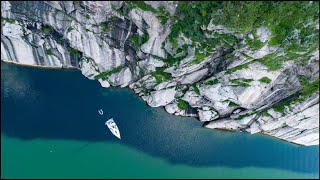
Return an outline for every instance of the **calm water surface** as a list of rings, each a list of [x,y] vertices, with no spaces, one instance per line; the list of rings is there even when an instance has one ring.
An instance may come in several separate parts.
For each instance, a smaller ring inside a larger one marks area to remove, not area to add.
[[[202,123],[193,118],[179,117],[168,114],[163,108],[151,108],[139,97],[128,88],[102,88],[99,82],[86,79],[78,70],[60,70],[32,68],[1,63],[1,178],[8,178],[164,178],[168,177],[175,178],[268,178],[276,177],[283,178],[319,178],[319,146],[304,147],[292,144],[270,137],[259,134],[253,135],[245,133],[221,131],[201,128]],[[121,132],[121,140],[117,139],[104,125],[106,119],[113,117]],[[101,108],[105,111],[102,117],[97,111]]]

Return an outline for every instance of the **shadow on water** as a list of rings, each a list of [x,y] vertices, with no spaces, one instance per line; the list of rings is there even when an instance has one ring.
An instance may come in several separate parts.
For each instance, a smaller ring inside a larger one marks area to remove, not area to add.
[[[233,167],[265,167],[312,173],[318,172],[319,164],[318,146],[306,147],[295,145],[262,135],[250,135],[246,133],[220,131],[201,128],[201,123],[193,118],[179,117],[168,114],[163,108],[150,108],[143,100],[128,89],[114,88],[102,88],[98,82],[89,80],[78,71],[62,70],[47,70],[28,67],[21,67],[2,63],[1,71],[1,132],[9,136],[27,140],[36,138],[51,139],[68,139],[95,142],[101,141],[117,143],[133,147],[150,155],[163,158],[173,164],[183,164],[200,167],[224,166]],[[122,141],[118,141],[104,125],[104,121],[113,116],[121,132]],[[101,108],[105,111],[102,117],[97,111]],[[78,149],[86,148],[90,143]]]

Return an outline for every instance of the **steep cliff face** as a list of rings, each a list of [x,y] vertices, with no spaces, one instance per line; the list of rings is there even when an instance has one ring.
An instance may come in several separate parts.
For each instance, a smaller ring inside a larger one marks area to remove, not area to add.
[[[1,60],[27,65],[62,68],[67,67],[80,69],[87,78],[99,81],[103,87],[117,86],[124,87],[128,86],[152,107],[163,106],[168,113],[184,116],[193,116],[204,122],[204,127],[211,128],[245,131],[252,133],[262,133],[295,143],[305,145],[315,145],[319,143],[319,33],[319,6],[316,2],[267,4],[255,3],[240,4],[244,8],[251,8],[252,17],[237,25],[246,14],[231,9],[232,2],[221,3],[213,2],[194,3],[180,2],[134,2],[70,1],[60,2],[54,1],[28,2],[1,1]],[[268,9],[274,9],[274,13],[295,11],[300,17],[278,16]],[[296,10],[300,6],[308,11]],[[265,11],[265,15],[259,14],[258,10]],[[292,18],[298,22],[291,22]]]

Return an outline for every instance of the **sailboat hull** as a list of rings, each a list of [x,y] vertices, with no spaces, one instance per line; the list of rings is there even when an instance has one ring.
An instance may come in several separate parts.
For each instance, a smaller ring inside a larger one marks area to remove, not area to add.
[[[121,139],[120,132],[116,124],[113,119],[112,117],[111,119],[110,119],[105,122],[105,124],[113,134],[115,136],[120,139]]]

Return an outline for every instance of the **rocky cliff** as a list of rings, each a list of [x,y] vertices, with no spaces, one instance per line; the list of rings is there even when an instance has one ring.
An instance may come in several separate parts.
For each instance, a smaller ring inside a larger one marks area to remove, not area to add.
[[[319,2],[253,2],[233,4],[235,2],[164,2],[80,1],[1,1],[1,60],[26,65],[62,68],[78,68],[86,78],[99,81],[103,87],[117,86],[130,88],[152,107],[163,106],[168,113],[184,116],[193,116],[204,122],[204,128],[224,129],[267,134],[291,142],[303,145],[319,145]]]

